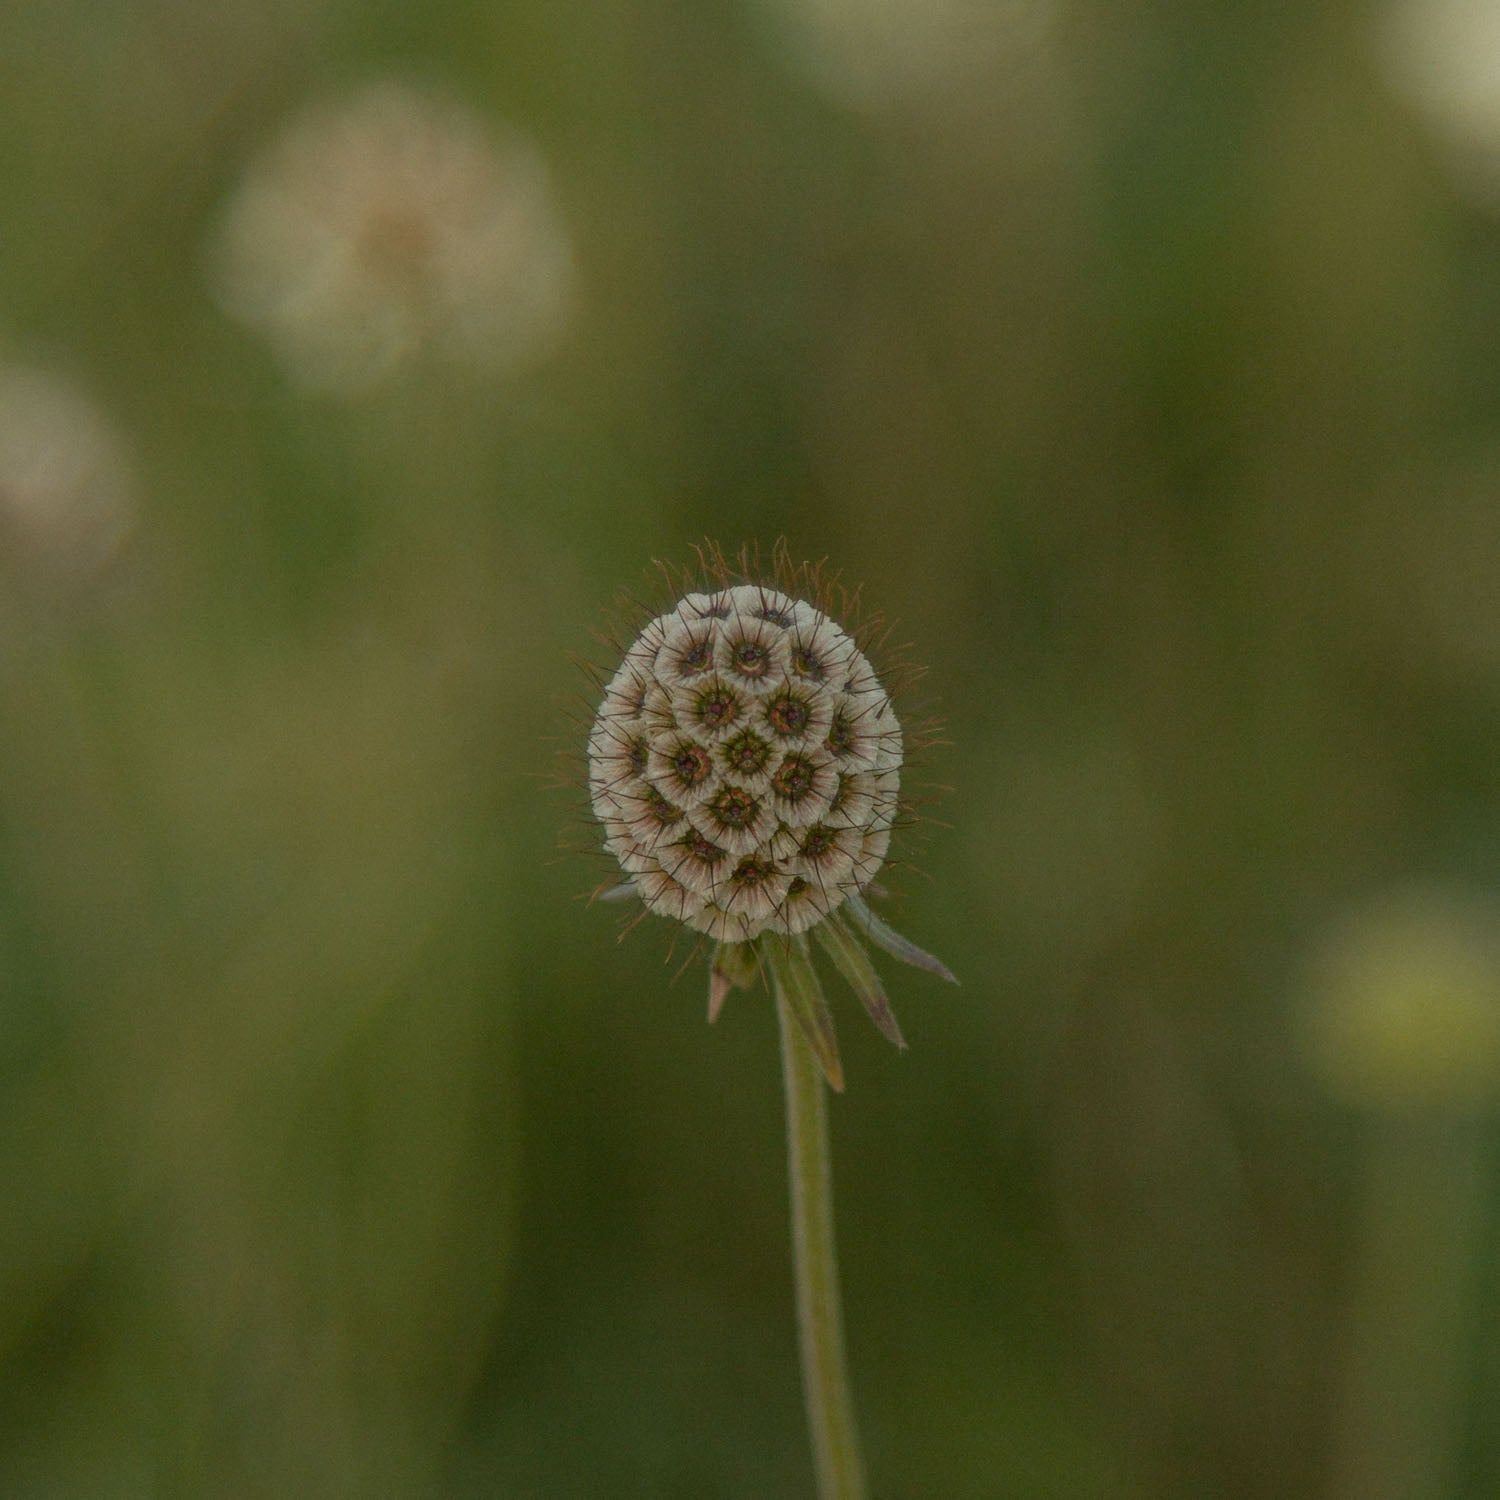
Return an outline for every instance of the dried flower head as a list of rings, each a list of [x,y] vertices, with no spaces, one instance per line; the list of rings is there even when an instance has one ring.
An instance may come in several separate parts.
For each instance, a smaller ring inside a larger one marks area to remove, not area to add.
[[[136,515],[129,453],[115,425],[89,396],[64,378],[22,366],[0,366],[0,555],[47,582],[88,577],[104,567],[132,528]]]
[[[1424,885],[1391,889],[1346,915],[1322,936],[1309,971],[1302,1043],[1309,1063],[1333,1094],[1350,1105],[1391,1112],[1408,1109],[1461,1111],[1489,1107],[1500,1092],[1500,946],[1495,937],[1495,914],[1489,903],[1467,889]]]
[[[215,249],[219,293],[227,310],[266,335],[295,378],[310,387],[352,395],[423,349],[465,366],[504,371],[542,351],[559,329],[569,303],[571,252],[555,212],[545,170],[530,144],[491,128],[473,112],[402,82],[370,85],[351,99],[310,107],[256,160],[230,203]]]
[[[1500,204],[1500,70],[1495,60],[1500,41],[1500,8],[1490,0],[1389,0],[1375,12],[1380,59],[1389,82],[1416,110],[1431,133],[1456,188],[1478,206],[1493,212]]]
[[[905,738],[888,692],[861,645],[828,613],[833,587],[818,567],[795,566],[778,546],[771,581],[756,579],[748,552],[734,570],[716,547],[703,550],[701,588],[675,577],[677,602],[641,627],[607,684],[588,737],[588,790],[606,845],[628,878],[607,895],[640,898],[646,908],[716,940],[710,995],[711,1020],[731,987],[753,981],[759,956],[780,988],[798,988],[824,1071],[840,1082],[832,1032],[807,954],[806,933],[815,933],[886,1035],[905,1045],[860,940],[867,937],[900,957],[952,978],[941,964],[895,935],[869,909],[862,898],[885,859],[899,808]]]

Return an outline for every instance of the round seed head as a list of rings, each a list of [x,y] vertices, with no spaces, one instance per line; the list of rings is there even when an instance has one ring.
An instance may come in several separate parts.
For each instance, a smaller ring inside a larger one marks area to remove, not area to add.
[[[642,629],[607,686],[588,740],[590,798],[613,853],[650,909],[724,942],[747,942],[765,931],[794,934],[811,927],[868,884],[884,859],[899,792],[903,734],[886,692],[855,640],[814,605],[764,584],[744,583],[686,595]]]

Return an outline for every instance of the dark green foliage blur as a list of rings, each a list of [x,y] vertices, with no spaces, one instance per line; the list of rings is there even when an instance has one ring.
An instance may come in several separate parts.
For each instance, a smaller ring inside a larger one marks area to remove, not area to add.
[[[1373,6],[883,3],[840,44],[784,0],[437,0],[437,4],[32,0],[0,9],[0,367],[45,372],[107,413],[131,477],[106,556],[0,516],[0,1491],[23,1500],[811,1496],[792,1312],[775,1020],[763,993],[737,993],[709,1030],[704,959],[662,923],[585,899],[608,874],[577,786],[552,786],[559,750],[578,745],[609,602],[706,536],[828,558],[929,668],[909,708],[947,726],[908,784],[947,787],[894,851],[892,921],[962,976],[960,990],[881,961],[910,1052],[893,1052],[844,996],[837,1010],[849,1089],[831,1105],[851,1363],[874,1497],[1437,1500],[1500,1493],[1500,960],[1500,213],[1466,188],[1432,122],[1386,77]],[[390,77],[432,88],[536,148],[572,255],[572,294],[556,342],[516,368],[471,367],[425,350],[353,394],[312,389],[217,289],[214,239],[249,166],[303,108]]]

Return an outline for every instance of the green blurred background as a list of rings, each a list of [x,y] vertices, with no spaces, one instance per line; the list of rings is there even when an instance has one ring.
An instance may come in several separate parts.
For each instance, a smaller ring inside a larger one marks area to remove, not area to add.
[[[875,1496],[1416,1499],[1500,1493],[1500,1221],[1493,1101],[1500,1068],[1500,51],[1489,5],[1170,1],[1136,9],[1046,0],[566,0],[437,4],[36,0],[0,9],[0,361],[22,392],[72,396],[0,404],[0,1495],[20,1497],[794,1497],[812,1493],[792,1323],[776,1029],[764,996],[739,994],[709,1031],[701,965],[680,975],[659,921],[616,943],[619,911],[579,900],[601,876],[577,797],[547,786],[588,687],[575,667],[612,596],[705,535],[828,557],[911,641],[952,742],[924,770],[951,788],[893,872],[895,921],[962,975],[959,991],[885,966],[911,1051],[897,1056],[844,1004],[847,1093],[832,1106],[851,1359]],[[466,365],[434,334],[354,391],[317,389],[221,295],[216,247],[244,176],[301,113],[389,78],[434,92],[538,153],[571,267],[557,334],[511,366]],[[90,442],[103,452],[80,499],[62,482]]]

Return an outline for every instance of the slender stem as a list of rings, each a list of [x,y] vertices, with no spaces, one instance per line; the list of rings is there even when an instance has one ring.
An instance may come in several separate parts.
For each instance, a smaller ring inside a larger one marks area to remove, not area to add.
[[[840,1296],[835,1253],[832,1188],[824,1080],[811,1050],[778,985],[777,994],[786,1095],[793,1248],[802,1370],[820,1500],[863,1500],[865,1488],[845,1359]]]

